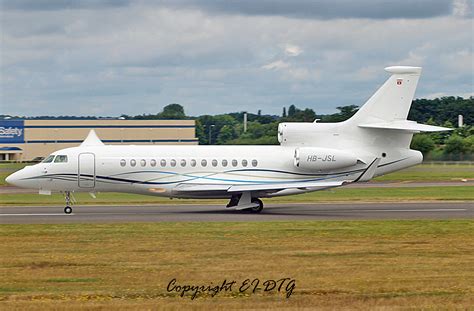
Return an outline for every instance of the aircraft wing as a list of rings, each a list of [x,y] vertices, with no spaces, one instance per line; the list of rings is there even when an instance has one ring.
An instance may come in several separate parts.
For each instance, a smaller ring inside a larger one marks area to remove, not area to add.
[[[311,189],[322,189],[341,186],[347,182],[343,181],[315,181],[311,182],[301,182],[283,183],[261,184],[252,184],[230,185],[208,184],[181,184],[174,188],[173,190],[177,192],[185,192],[217,191],[233,193],[238,192],[248,192],[246,191],[254,192],[258,191],[271,192],[287,189],[294,189],[298,188]]]
[[[259,183],[241,184],[236,185],[228,184],[199,184],[183,183],[176,186],[173,191],[177,193],[215,192],[226,193],[260,192],[272,193],[287,189],[319,190],[341,186],[352,182],[367,181],[373,178],[376,169],[381,159],[382,158],[375,158],[361,174],[358,178],[352,181],[325,181],[321,180],[317,181],[299,182],[273,183],[267,183],[263,184]]]

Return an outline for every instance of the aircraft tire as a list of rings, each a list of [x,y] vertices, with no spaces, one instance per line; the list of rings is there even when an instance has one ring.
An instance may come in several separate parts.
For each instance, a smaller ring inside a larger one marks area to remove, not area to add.
[[[67,214],[71,214],[72,212],[72,208],[70,206],[66,206],[64,209],[64,213]]]
[[[252,203],[258,203],[258,205],[259,206],[255,207],[249,209],[251,213],[260,213],[263,209],[263,203],[260,199],[256,198],[254,198],[253,200],[252,198]]]

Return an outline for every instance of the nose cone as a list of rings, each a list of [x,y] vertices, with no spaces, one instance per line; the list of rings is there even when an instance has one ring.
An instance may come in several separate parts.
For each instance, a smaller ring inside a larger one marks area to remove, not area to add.
[[[8,176],[5,180],[8,184],[18,187],[32,189],[39,189],[39,183],[37,178],[39,174],[38,173],[38,167],[32,166],[27,166],[22,169]]]
[[[18,172],[16,172],[6,177],[5,181],[9,184],[14,186],[18,186],[17,181],[18,183]]]

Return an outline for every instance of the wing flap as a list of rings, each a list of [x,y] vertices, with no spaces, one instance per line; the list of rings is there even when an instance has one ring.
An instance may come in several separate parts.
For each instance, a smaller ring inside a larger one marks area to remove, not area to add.
[[[173,189],[174,191],[185,192],[189,192],[210,191],[227,191],[232,185],[207,184],[206,184],[180,184]]]
[[[237,185],[231,186],[228,190],[228,192],[235,192],[254,191],[258,191],[281,190],[285,189],[306,188],[326,188],[342,186],[344,183],[344,181],[335,181],[331,182],[325,181],[318,182],[301,182],[285,183],[263,184],[259,184]]]

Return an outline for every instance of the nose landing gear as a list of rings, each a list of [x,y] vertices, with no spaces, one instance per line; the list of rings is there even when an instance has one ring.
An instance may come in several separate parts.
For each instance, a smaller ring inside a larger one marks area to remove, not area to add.
[[[64,209],[64,213],[66,214],[70,214],[72,213],[72,209],[71,205],[73,204],[73,196],[72,196],[70,191],[66,191],[64,194],[66,202],[66,207]]]

